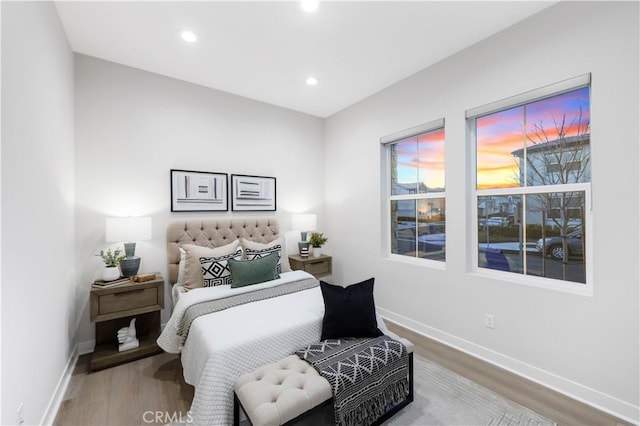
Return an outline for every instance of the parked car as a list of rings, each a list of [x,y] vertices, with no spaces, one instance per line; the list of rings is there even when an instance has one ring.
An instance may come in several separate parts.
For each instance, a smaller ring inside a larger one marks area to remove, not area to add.
[[[490,227],[503,226],[508,226],[509,224],[509,220],[507,217],[495,216],[493,217],[489,217],[486,221],[486,225]]]
[[[564,259],[564,252],[562,244],[562,237],[558,236],[554,236],[538,240],[536,248],[541,254],[544,247],[547,255],[560,260]],[[583,253],[582,229],[577,229],[567,234],[566,238],[569,257],[574,256],[581,256]]]

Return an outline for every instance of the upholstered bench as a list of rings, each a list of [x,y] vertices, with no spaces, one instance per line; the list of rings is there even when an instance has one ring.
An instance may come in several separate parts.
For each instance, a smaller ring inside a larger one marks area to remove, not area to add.
[[[302,360],[296,355],[291,355],[277,362],[263,366],[252,372],[242,375],[236,382],[234,388],[235,393],[234,402],[234,424],[239,425],[239,405],[243,409],[253,426],[282,425],[332,398],[332,391],[329,383],[308,363]]]
[[[291,355],[277,362],[265,365],[252,372],[242,375],[236,382],[234,386],[234,426],[238,426],[240,422],[240,407],[245,412],[251,425],[256,426],[269,426],[294,424],[298,420],[332,401],[332,390],[328,381],[324,378],[308,363],[302,360],[296,355]],[[390,417],[413,400],[413,344],[406,339],[394,337],[404,343],[409,354],[409,377],[410,393],[406,400],[400,403],[391,409],[374,424],[379,424]]]

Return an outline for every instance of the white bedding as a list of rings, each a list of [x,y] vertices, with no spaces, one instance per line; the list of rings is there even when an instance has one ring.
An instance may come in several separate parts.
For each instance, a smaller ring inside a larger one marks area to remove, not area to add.
[[[239,376],[260,366],[292,354],[295,350],[319,340],[324,310],[323,300],[319,287],[291,294],[238,306],[197,318],[193,323],[184,347],[180,347],[180,340],[176,333],[178,323],[182,314],[191,304],[240,292],[248,291],[314,277],[301,270],[281,274],[280,279],[256,285],[234,289],[224,286],[191,290],[180,297],[170,319],[157,342],[167,352],[182,352],[182,362],[185,381],[196,388],[191,408],[191,415],[196,425],[232,425],[233,384]]]
[[[224,286],[192,290],[181,295],[170,319],[157,342],[165,351],[176,353],[181,351],[181,356],[185,381],[195,387],[194,398],[191,407],[191,416],[195,425],[232,425],[233,395],[233,384],[239,376],[260,366],[283,358],[308,345],[320,341],[324,306],[322,295],[319,287],[235,307],[199,317],[192,323],[187,340],[181,349],[176,331],[179,320],[186,308],[192,304],[211,299],[314,277],[304,271],[294,271],[282,274],[280,279],[256,285],[234,289]],[[378,316],[378,324],[383,333],[387,330],[382,320]]]
[[[182,295],[186,293],[183,285],[179,284],[180,283],[175,283],[172,288],[171,294],[172,296],[172,305],[175,309],[175,307],[179,299]]]

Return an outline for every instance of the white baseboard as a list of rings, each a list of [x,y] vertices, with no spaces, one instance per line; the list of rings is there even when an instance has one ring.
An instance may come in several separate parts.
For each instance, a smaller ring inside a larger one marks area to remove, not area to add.
[[[41,425],[53,425],[57,414],[61,405],[76,364],[78,357],[78,346],[75,346],[66,364],[63,372],[60,378],[43,416],[40,422]]]
[[[95,340],[88,340],[90,341],[79,342],[76,347],[76,349],[78,353],[78,355],[83,355],[88,354],[93,352],[95,347]]]
[[[534,382],[624,420],[640,426],[640,407],[606,394],[563,377],[523,362],[430,326],[423,324],[384,308],[376,307],[377,311],[382,317],[394,322],[405,328],[439,342]]]

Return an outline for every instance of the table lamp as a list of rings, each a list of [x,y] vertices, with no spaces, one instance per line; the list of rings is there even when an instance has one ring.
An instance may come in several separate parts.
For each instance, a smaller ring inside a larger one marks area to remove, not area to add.
[[[135,256],[135,249],[136,241],[150,240],[152,236],[151,217],[126,217],[122,218],[106,218],[106,242],[124,242],[125,253],[125,257],[120,263],[121,272],[124,277],[130,277],[138,273],[140,262],[140,257]]]
[[[301,240],[298,244],[299,250],[299,254],[304,257],[308,256],[309,250],[309,244],[307,240],[307,232],[315,230],[316,226],[316,214],[292,214],[292,228],[301,232]]]

